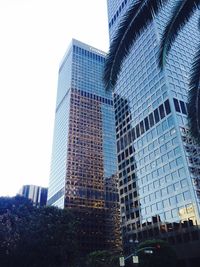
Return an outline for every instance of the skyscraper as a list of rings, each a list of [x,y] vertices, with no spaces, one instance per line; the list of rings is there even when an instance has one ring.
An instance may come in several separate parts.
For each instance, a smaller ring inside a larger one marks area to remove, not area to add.
[[[47,202],[47,195],[48,189],[46,188],[34,185],[24,185],[19,191],[19,195],[21,195],[27,198],[28,198],[33,201],[34,205],[39,206],[45,206]]]
[[[60,66],[59,73],[57,97],[52,155],[52,160],[48,196],[48,205],[55,205],[61,208],[68,208],[73,210],[81,226],[78,234],[80,238],[80,250],[84,253],[95,250],[110,248],[117,248],[119,244],[118,213],[118,195],[116,185],[117,170],[116,157],[116,148],[115,127],[113,101],[111,92],[106,92],[103,85],[102,76],[105,59],[105,53],[97,49],[73,39],[72,42]]]
[[[157,57],[160,39],[163,28],[170,14],[170,8],[174,1],[170,1],[169,5],[162,10],[159,15],[140,36],[132,48],[130,53],[124,62],[115,90],[114,102],[116,123],[117,145],[121,220],[124,248],[129,248],[128,240],[132,238],[141,241],[147,239],[162,238],[168,241],[176,247],[177,254],[182,266],[198,266],[200,260],[198,252],[200,241],[199,227],[200,223],[200,149],[189,136],[187,125],[187,108],[188,74],[198,40],[198,21],[195,15],[184,29],[172,48],[167,65],[163,72],[158,69],[157,62]],[[108,0],[108,12],[110,39],[113,38],[123,15],[134,1],[130,0]]]

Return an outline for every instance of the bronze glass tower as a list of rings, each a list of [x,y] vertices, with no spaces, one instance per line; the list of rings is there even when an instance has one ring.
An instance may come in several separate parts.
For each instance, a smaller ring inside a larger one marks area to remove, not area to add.
[[[73,39],[72,43],[61,64],[59,74],[57,100],[51,170],[48,199],[48,204],[60,207],[73,209],[80,224],[80,230],[78,234],[80,239],[80,250],[84,253],[105,248],[112,249],[117,248],[119,244],[118,213],[118,197],[116,185],[117,176],[116,165],[116,151],[115,128],[112,94],[105,91],[102,80],[102,75],[105,59],[105,53]]]

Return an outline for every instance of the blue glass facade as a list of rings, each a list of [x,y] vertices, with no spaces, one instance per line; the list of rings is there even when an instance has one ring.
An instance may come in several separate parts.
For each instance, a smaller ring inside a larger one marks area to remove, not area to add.
[[[55,117],[54,130],[53,142],[52,151],[51,170],[50,174],[48,194],[48,204],[51,205],[53,204],[61,208],[65,207],[64,206],[64,193],[66,169],[67,159],[67,149],[66,149],[68,142],[69,115],[70,99],[71,77],[72,68],[71,68],[73,56],[72,52],[72,48],[70,47],[65,56],[60,66],[59,73],[58,85],[57,96]],[[65,74],[68,73],[68,75]]]
[[[47,196],[48,190],[49,189],[34,185],[25,185],[20,189],[19,194],[20,195],[24,197],[28,198],[34,203],[32,204],[39,207],[46,206],[47,200]]]
[[[60,66],[59,74],[53,145],[51,170],[49,186],[48,201],[48,205],[55,205],[61,208],[68,208],[73,209],[76,213],[77,219],[81,222],[80,241],[80,250],[85,251],[91,251],[99,249],[103,249],[106,245],[115,246],[119,243],[119,233],[117,230],[118,212],[118,197],[116,184],[117,170],[116,138],[113,133],[115,129],[115,123],[112,92],[105,91],[102,80],[102,76],[105,60],[105,53],[90,46],[73,39],[72,42]],[[111,212],[111,208],[115,207]]]
[[[180,35],[172,48],[166,68],[162,73],[157,67],[157,58],[161,34],[172,7],[168,5],[145,31],[138,39],[124,63],[114,93],[114,101],[116,125],[119,184],[122,232],[125,248],[130,237],[136,238],[140,240],[162,237],[173,244],[182,244],[199,240],[200,210],[200,196],[199,192],[200,184],[200,150],[189,136],[187,126],[187,108],[188,74],[198,41],[197,17],[195,15]],[[133,1],[127,0],[108,0],[108,11],[110,39],[113,38],[122,16]],[[187,234],[177,232],[177,227],[188,229]],[[189,253],[184,256],[193,257],[193,249],[188,248]],[[182,256],[178,251],[178,256]]]

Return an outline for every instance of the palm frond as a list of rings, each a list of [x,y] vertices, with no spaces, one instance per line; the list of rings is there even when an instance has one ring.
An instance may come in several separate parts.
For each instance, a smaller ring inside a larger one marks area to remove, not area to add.
[[[116,83],[118,75],[121,69],[122,63],[125,58],[128,54],[133,44],[142,32],[153,19],[153,17],[157,14],[160,9],[168,0],[138,0],[133,3],[124,16],[121,22],[117,32],[110,46],[109,52],[107,56],[105,66],[103,79],[107,90],[108,89],[112,88]]]
[[[166,59],[169,52],[173,43],[178,35],[180,31],[189,20],[196,10],[200,3],[200,0],[179,0],[173,8],[171,18],[167,24],[163,33],[160,46],[159,58],[159,62],[158,63],[160,68],[162,69],[166,62]]]
[[[194,62],[193,62],[190,76],[190,80],[188,98],[188,119],[191,136],[200,144],[200,45],[195,56]]]

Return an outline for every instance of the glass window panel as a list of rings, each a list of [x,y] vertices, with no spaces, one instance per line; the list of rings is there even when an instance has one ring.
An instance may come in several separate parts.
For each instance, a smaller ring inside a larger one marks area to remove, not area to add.
[[[178,170],[179,176],[183,178],[184,177],[186,177],[186,172],[184,168],[182,168]]]
[[[173,98],[175,109],[177,112],[181,112],[178,100],[174,98]]]
[[[172,181],[172,176],[169,174],[165,176],[167,184],[168,183]]]
[[[168,128],[167,120],[164,120],[162,123],[162,127],[163,131],[167,130]]]
[[[163,209],[163,205],[162,202],[157,202],[157,206],[158,210]]]
[[[174,125],[173,121],[173,117],[171,116],[167,119],[169,127],[172,127]]]
[[[168,193],[173,193],[174,191],[173,185],[170,185],[166,188],[168,189]]]
[[[159,117],[158,109],[156,109],[155,111],[154,109],[154,114],[156,124],[158,121],[159,123],[160,118]]]
[[[140,136],[139,125],[139,123],[136,127],[136,134],[138,138]]]
[[[186,186],[187,186],[187,181],[188,180],[185,179],[181,180],[181,186],[182,188]]]
[[[162,196],[166,196],[167,194],[167,188],[163,188],[161,191]]]
[[[166,213],[165,211],[166,220],[171,219],[172,215],[171,216],[171,211],[167,211]]]
[[[142,120],[140,123],[140,129],[142,135],[144,132],[144,124]]]
[[[160,124],[155,128],[157,129],[157,133],[158,135],[162,134],[163,130],[162,129],[162,124]]]
[[[163,206],[166,207],[164,208],[169,207],[169,199],[165,199],[167,200],[163,200]]]
[[[164,103],[167,116],[169,113],[171,113],[171,108],[170,107],[169,100],[166,100]]]
[[[184,199],[184,200],[188,201],[186,200],[190,200],[191,196],[189,191],[187,191],[183,193]]]
[[[176,161],[171,161],[169,164],[171,169],[175,168],[176,166]]]
[[[176,162],[177,166],[182,165],[183,161],[182,163],[182,157],[180,157],[176,159]]]
[[[180,101],[180,104],[181,110],[183,114],[187,114],[185,103],[182,101]]]
[[[154,124],[154,120],[152,112],[149,116],[150,126],[152,127]]]
[[[177,209],[173,209],[172,212],[172,217],[174,218],[178,217],[178,213]]]
[[[144,119],[146,131],[149,129],[149,124],[148,117],[147,117]]]
[[[174,152],[175,156],[179,154],[180,154],[180,147],[176,147],[174,150]]]
[[[176,205],[176,197],[174,196],[170,198],[170,204],[172,205]]]
[[[180,188],[180,183],[178,182],[174,184],[174,189],[177,190]]]
[[[161,195],[160,189],[159,191],[156,191],[155,194],[156,199],[160,199]]]
[[[157,210],[157,205],[155,204],[154,203],[151,207],[152,212],[155,214]]]
[[[160,187],[159,186],[159,181],[158,180],[153,182],[154,186],[154,188]]]
[[[165,217],[164,213],[159,213],[160,220],[163,222],[165,221]]]
[[[135,139],[135,128],[133,128],[131,132],[132,134],[132,138],[134,142]]]
[[[161,119],[165,117],[164,106],[161,104],[159,107],[159,111]]]
[[[178,204],[182,202],[183,202],[183,196],[184,195],[180,194],[176,196],[177,202]]]

